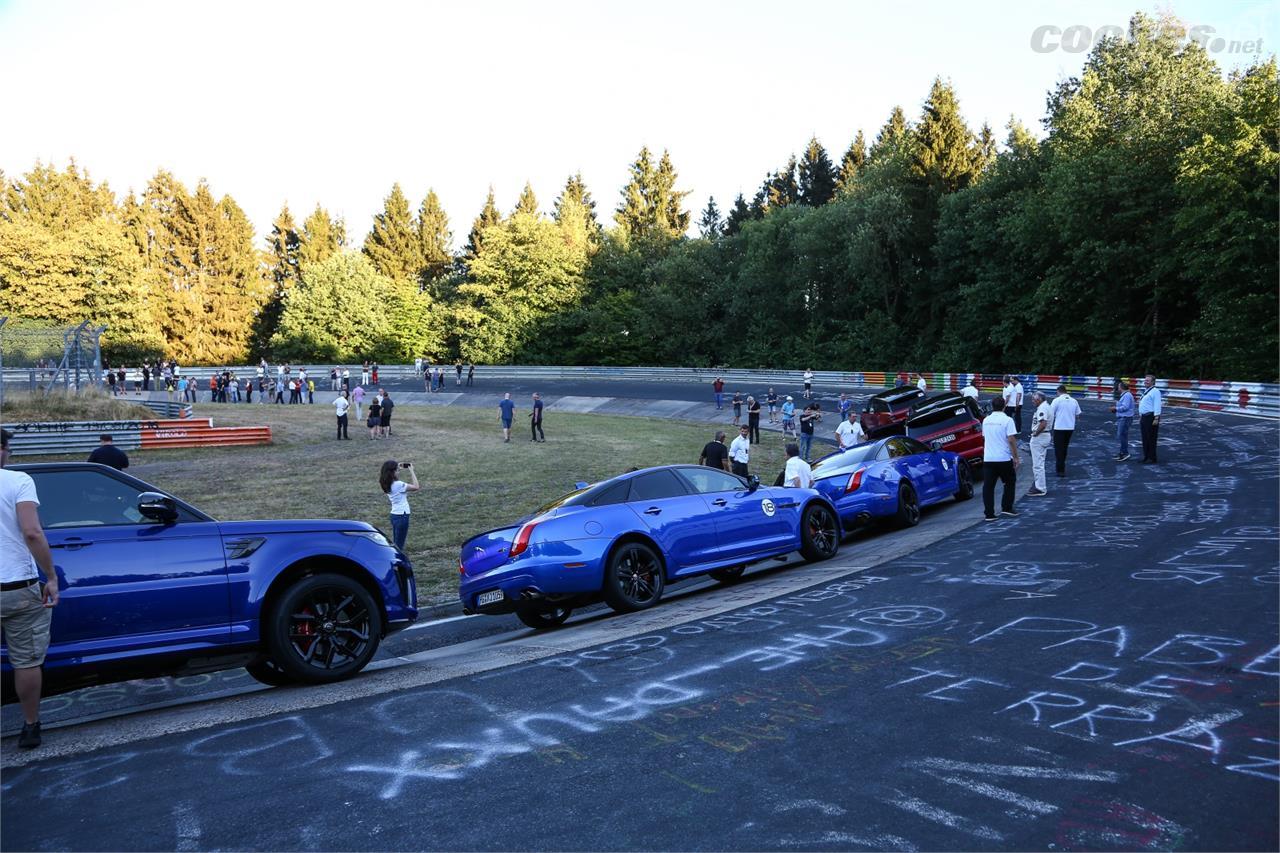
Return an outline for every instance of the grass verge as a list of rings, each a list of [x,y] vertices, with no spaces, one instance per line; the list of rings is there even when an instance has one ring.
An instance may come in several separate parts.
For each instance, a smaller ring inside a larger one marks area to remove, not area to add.
[[[17,423],[155,419],[156,414],[144,406],[94,390],[85,390],[78,393],[54,389],[46,393],[18,392],[5,392],[3,409],[0,413],[0,422],[7,424]]]

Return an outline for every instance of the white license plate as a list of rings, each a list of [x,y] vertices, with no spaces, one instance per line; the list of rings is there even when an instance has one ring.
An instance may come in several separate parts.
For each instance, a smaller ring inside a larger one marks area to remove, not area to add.
[[[499,589],[485,592],[479,595],[477,599],[477,606],[483,606],[499,602],[504,599],[504,595],[503,591]]]
[[[948,443],[956,439],[956,434],[949,434],[937,439],[938,442],[943,444]]]

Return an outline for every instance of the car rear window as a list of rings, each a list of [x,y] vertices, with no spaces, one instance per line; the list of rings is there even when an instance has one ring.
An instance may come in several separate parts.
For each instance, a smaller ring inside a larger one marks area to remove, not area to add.
[[[879,443],[859,445],[850,449],[834,453],[820,459],[812,467],[812,474],[814,478],[822,478],[849,473],[858,466],[874,460],[875,454],[879,447]]]
[[[914,436],[919,434],[934,433],[946,429],[959,428],[973,424],[975,419],[964,405],[956,405],[933,410],[912,418],[907,422],[907,434]]]

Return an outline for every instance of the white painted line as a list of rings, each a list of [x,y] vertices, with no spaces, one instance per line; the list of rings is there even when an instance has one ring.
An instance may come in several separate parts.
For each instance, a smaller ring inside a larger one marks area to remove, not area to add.
[[[404,629],[405,632],[422,629],[453,622],[461,620],[473,618],[480,614],[463,614],[425,622],[416,623]]]

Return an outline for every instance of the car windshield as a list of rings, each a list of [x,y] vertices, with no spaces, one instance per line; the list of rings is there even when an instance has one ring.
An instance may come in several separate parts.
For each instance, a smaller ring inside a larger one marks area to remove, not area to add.
[[[873,460],[880,443],[873,443],[859,445],[843,451],[838,451],[820,459],[812,467],[812,473],[815,478],[820,478],[848,472],[858,465],[863,464]]]

